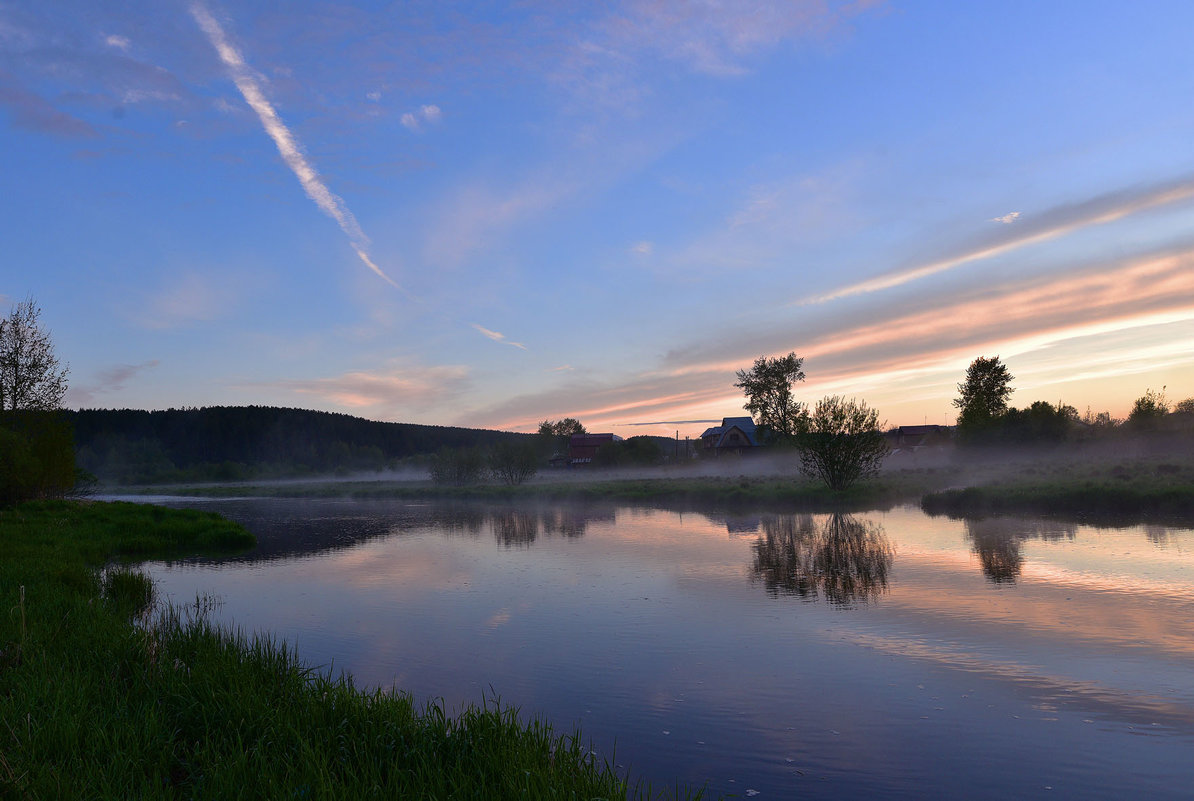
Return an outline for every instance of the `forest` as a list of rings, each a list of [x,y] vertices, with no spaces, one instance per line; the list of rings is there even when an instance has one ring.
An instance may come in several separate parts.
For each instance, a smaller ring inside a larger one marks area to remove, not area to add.
[[[231,481],[423,467],[432,455],[442,450],[469,447],[489,448],[500,443],[532,441],[535,435],[466,428],[372,421],[344,414],[289,408],[251,406],[170,409],[162,411],[88,409],[62,412],[74,430],[77,466],[105,482],[125,484],[191,481]]]

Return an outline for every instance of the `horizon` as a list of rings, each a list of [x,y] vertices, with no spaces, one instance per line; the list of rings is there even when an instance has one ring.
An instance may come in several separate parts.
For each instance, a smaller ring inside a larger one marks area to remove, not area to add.
[[[793,390],[809,406],[830,393],[866,400],[887,427],[954,423],[957,386],[975,357],[999,355],[1014,376],[1013,407],[1046,401],[1126,418],[1135,398],[1164,386],[1171,402],[1194,396],[1194,135],[1194,52],[1185,41],[1194,6],[1160,1],[1123,8],[922,2],[758,2],[749,7],[623,2],[576,10],[532,3],[508,9],[417,4],[383,10],[352,4],[291,3],[282,11],[247,2],[129,3],[118,9],[56,0],[29,7],[0,6],[0,150],[6,157],[0,307],[34,297],[70,377],[69,408],[293,407],[393,422],[528,432],[542,420],[576,417],[591,431],[695,438],[715,420],[746,415],[734,374],[761,356],[801,355],[808,378]]]

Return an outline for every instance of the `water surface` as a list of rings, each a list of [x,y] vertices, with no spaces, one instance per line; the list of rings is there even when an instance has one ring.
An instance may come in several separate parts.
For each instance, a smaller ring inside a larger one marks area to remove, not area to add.
[[[908,508],[857,515],[703,514],[608,506],[449,504],[278,499],[202,503],[247,525],[260,539],[256,551],[235,559],[150,565],[163,591],[181,603],[203,593],[217,598],[216,619],[247,631],[268,631],[290,642],[311,663],[350,672],[359,685],[393,687],[455,707],[494,695],[567,731],[578,724],[600,755],[659,785],[681,782],[728,794],[760,798],[967,797],[1190,798],[1194,764],[1194,530],[1159,527],[1105,529],[1038,519],[950,520]]]

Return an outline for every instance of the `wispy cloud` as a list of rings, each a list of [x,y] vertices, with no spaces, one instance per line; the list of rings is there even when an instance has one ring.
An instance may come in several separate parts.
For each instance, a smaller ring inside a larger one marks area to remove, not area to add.
[[[778,324],[764,336],[747,331],[691,347],[665,359],[660,371],[627,377],[582,376],[562,386],[518,397],[473,413],[487,424],[525,429],[538,419],[572,415],[596,426],[622,425],[627,417],[679,424],[717,414],[735,414],[743,398],[732,386],[734,370],[746,367],[761,353],[796,351],[806,358],[809,393],[843,392],[892,397],[892,387],[898,386],[901,400],[950,398],[960,370],[979,353],[1036,354],[1058,342],[1093,336],[1123,339],[1144,326],[1194,323],[1194,248],[1188,246],[999,286],[985,285],[964,295],[927,294],[917,308],[875,303],[848,316],[825,313],[810,319],[807,313],[792,317],[787,325]],[[1034,382],[1039,383],[1075,380],[1072,361]],[[1133,349],[1156,346],[1151,338],[1142,345],[1122,346],[1116,364],[1130,362]],[[1174,344],[1176,358],[1187,358],[1193,346],[1186,342]]]
[[[1194,199],[1194,177],[1186,177],[1174,182],[1111,193],[1076,204],[1058,207],[1019,223],[1006,234],[953,255],[849,285],[829,293],[797,301],[797,305],[816,304],[896,287],[968,264],[1009,253],[1022,248],[1059,238],[1084,228],[1113,222],[1142,211]]]
[[[262,385],[280,388],[304,395],[314,396],[341,407],[369,411],[380,416],[398,417],[414,408],[424,408],[432,404],[441,404],[459,394],[464,388],[468,375],[468,368],[458,365],[426,366],[396,363],[391,369],[371,371],[353,371],[327,378],[266,382]]]
[[[421,130],[424,124],[433,124],[439,122],[442,116],[442,111],[437,105],[423,105],[417,112],[406,112],[401,116],[400,121],[402,125],[412,131],[417,131]]]
[[[0,73],[0,105],[8,109],[13,125],[19,128],[71,138],[93,138],[99,136],[99,132],[89,123],[59,110],[41,96],[20,88],[7,82],[3,73]]]
[[[69,388],[65,400],[67,406],[81,408],[85,408],[94,403],[97,396],[105,393],[118,391],[139,374],[158,366],[160,362],[156,359],[133,365],[123,364],[99,370],[90,382],[72,384]]]
[[[573,371],[574,369],[571,365],[565,364],[566,365],[555,366],[557,367],[548,368],[548,372],[564,372]]]
[[[990,219],[989,221],[1004,224],[1013,224],[1020,216],[1022,214],[1018,211],[1014,211],[1007,214]]]
[[[527,351],[526,346],[519,342],[508,340],[504,334],[485,328],[477,324],[472,324],[472,327],[484,336],[496,342],[503,344],[512,346]]]
[[[125,52],[129,51],[131,47],[131,41],[127,37],[119,35],[113,34],[105,37],[104,42],[109,46]]]
[[[212,44],[246,102],[258,116],[266,132],[274,142],[280,155],[299,181],[308,197],[326,214],[334,220],[349,239],[353,249],[364,264],[377,275],[396,288],[402,288],[376,264],[368,254],[369,241],[343,200],[329,189],[305,155],[300,145],[264,94],[259,77],[247,64],[241,54],[228,40],[223,29],[205,6],[196,2],[190,6],[191,14]]]

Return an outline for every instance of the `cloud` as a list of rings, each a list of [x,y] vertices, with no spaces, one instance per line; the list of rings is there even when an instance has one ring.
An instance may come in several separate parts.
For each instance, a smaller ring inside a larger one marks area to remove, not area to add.
[[[548,368],[547,372],[564,372],[573,371],[574,369],[571,365],[565,364],[566,365],[555,366],[557,367]]]
[[[658,371],[602,378],[588,373],[564,385],[517,397],[472,413],[472,420],[504,428],[528,428],[538,419],[571,416],[597,427],[624,425],[626,418],[675,422],[732,414],[741,407],[742,395],[732,387],[734,370],[748,366],[761,353],[783,353],[793,349],[806,358],[808,394],[840,392],[910,400],[948,400],[955,385],[941,374],[956,374],[979,353],[1036,354],[1056,343],[1097,335],[1119,342],[1144,326],[1194,323],[1194,244],[1097,265],[1084,265],[1064,273],[995,286],[987,284],[962,294],[925,292],[914,303],[897,305],[876,302],[847,314],[809,309],[788,317],[786,325],[771,320],[759,330],[716,336],[665,356]],[[1075,363],[1072,359],[1034,383],[1075,381]],[[1157,346],[1153,338],[1142,338],[1141,343],[1122,345],[1117,364],[1130,361],[1132,353]],[[1174,359],[1187,358],[1193,347],[1188,340],[1174,345]]]
[[[221,26],[202,4],[195,2],[190,7],[191,14],[210,41],[248,105],[256,112],[266,132],[274,142],[280,155],[299,181],[308,197],[326,214],[334,220],[349,239],[353,249],[364,264],[377,275],[396,288],[402,288],[375,264],[368,254],[369,241],[343,200],[329,189],[304,154],[300,145],[264,94],[257,76],[245,62],[240,52],[229,43]]]
[[[442,111],[437,105],[423,105],[417,112],[407,112],[401,115],[400,121],[403,126],[414,132],[421,130],[424,123],[433,124],[438,123],[442,116]]]
[[[4,82],[4,75],[0,73],[0,105],[8,109],[13,125],[18,128],[70,138],[93,138],[99,136],[99,132],[89,123],[61,111],[40,96]]]
[[[630,252],[636,255],[643,256],[648,256],[652,254],[654,249],[653,243],[649,241],[641,241],[631,245]]]
[[[949,256],[859,282],[822,295],[797,301],[797,305],[817,304],[852,296],[870,293],[900,286],[913,281],[1064,236],[1084,228],[1113,222],[1142,211],[1186,201],[1194,197],[1194,178],[1189,176],[1175,181],[1109,193],[1080,203],[1056,207],[1016,225],[1014,229],[993,239],[984,240],[971,247]]]
[[[131,44],[130,40],[127,37],[113,34],[106,36],[104,40],[107,45],[125,52],[129,51]]]
[[[1006,224],[1010,224],[1014,222],[1019,218],[1021,213],[1018,211],[1014,211],[1004,215],[993,218],[988,221]]]
[[[486,337],[496,342],[503,344],[512,346],[526,351],[528,349],[521,343],[508,340],[504,335],[498,332],[488,329],[476,324],[472,324],[472,327]]]
[[[71,385],[66,394],[65,402],[67,406],[85,408],[94,403],[97,395],[121,390],[130,381],[140,373],[158,366],[160,362],[155,359],[135,365],[123,364],[99,370],[91,382]]]
[[[391,416],[401,415],[410,408],[441,404],[460,393],[464,388],[468,375],[467,368],[459,365],[429,366],[397,364],[389,369],[377,371],[351,371],[335,377],[304,380],[264,382],[263,386],[270,386],[317,397],[341,407],[357,410],[365,409]]]
[[[374,103],[379,102],[382,96],[382,92],[377,90],[366,93],[366,98]]]

